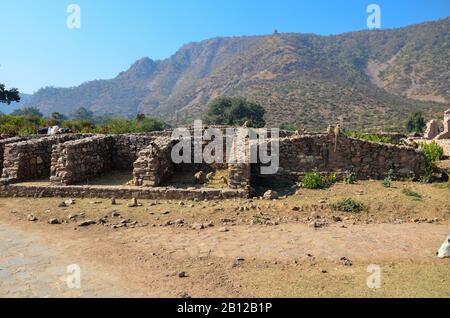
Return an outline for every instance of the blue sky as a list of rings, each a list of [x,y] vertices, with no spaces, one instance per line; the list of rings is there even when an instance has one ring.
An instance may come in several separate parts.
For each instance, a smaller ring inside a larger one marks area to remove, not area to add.
[[[44,86],[64,87],[77,85],[88,80],[111,78],[127,68],[136,60],[145,56],[155,59],[162,59],[168,57],[184,44],[217,36],[249,35],[270,34],[276,28],[281,32],[317,33],[325,35],[366,29],[366,7],[373,2],[381,7],[381,28],[393,28],[450,16],[450,0],[333,0],[277,0],[72,0],[0,0],[0,28],[2,35],[2,44],[0,50],[0,83],[5,83],[7,87],[18,87],[21,92],[31,93]],[[66,20],[69,15],[66,11],[68,4],[78,4],[81,9],[81,29],[67,29]]]

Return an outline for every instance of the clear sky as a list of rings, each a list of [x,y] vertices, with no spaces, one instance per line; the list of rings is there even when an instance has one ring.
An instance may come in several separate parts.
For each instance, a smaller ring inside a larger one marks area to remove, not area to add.
[[[7,87],[18,87],[21,92],[31,93],[44,86],[64,87],[77,85],[88,80],[110,78],[125,70],[136,60],[145,56],[155,59],[167,58],[184,44],[219,36],[270,34],[275,28],[282,32],[316,33],[326,35],[365,29],[368,15],[365,8],[372,3],[381,6],[381,25],[383,29],[403,26],[450,16],[450,0],[228,0],[27,0],[0,0],[0,27],[2,40],[0,46],[0,83],[5,83]],[[66,10],[69,4],[78,4],[81,9],[81,29],[68,29],[66,22],[69,15]]]

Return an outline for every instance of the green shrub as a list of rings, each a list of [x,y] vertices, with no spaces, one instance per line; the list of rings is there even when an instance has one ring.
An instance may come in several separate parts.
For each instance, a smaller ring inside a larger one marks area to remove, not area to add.
[[[435,172],[437,168],[435,163],[442,158],[443,154],[443,150],[441,146],[439,146],[434,140],[430,143],[420,143],[420,147],[423,151],[425,157],[424,174],[422,180],[424,182],[431,182],[433,173]]]
[[[394,173],[392,169],[390,169],[387,174],[385,178],[383,179],[382,183],[383,187],[388,188],[390,188],[392,186],[393,174]]]
[[[349,131],[344,133],[349,137],[351,137],[369,141],[377,142],[382,143],[395,144],[395,143],[394,139],[388,136],[381,136],[376,134],[366,133],[354,131]]]
[[[422,195],[408,188],[406,188],[402,190],[402,193],[408,196],[410,196],[414,198],[414,199],[418,201],[422,200]]]
[[[335,209],[339,211],[348,212],[358,213],[364,210],[365,206],[361,203],[354,200],[350,198],[346,198],[339,200],[334,206]]]
[[[352,184],[356,183],[356,178],[355,174],[351,172],[347,172],[344,176],[343,178],[343,182],[346,184]]]
[[[307,189],[324,189],[329,187],[338,181],[335,174],[331,174],[326,176],[322,176],[320,173],[316,172],[309,172],[304,175],[302,182],[301,180],[300,186]]]

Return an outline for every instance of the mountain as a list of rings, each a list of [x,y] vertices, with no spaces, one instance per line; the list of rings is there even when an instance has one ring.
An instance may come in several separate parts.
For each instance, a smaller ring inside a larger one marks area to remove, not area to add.
[[[129,116],[143,113],[160,117],[172,124],[186,122],[203,114],[207,103],[210,99],[220,95],[243,96],[258,102],[267,110],[266,120],[269,125],[284,123],[297,123],[307,128],[321,128],[338,121],[353,128],[378,129],[402,126],[406,116],[416,110],[422,110],[429,116],[440,113],[449,106],[450,98],[450,32],[450,17],[440,20],[397,29],[361,31],[329,36],[321,36],[312,34],[280,33],[265,36],[223,37],[187,44],[168,59],[155,61],[145,57],[134,63],[128,70],[109,80],[96,80],[71,88],[43,88],[30,97],[26,103],[39,108],[46,114],[56,111],[68,113],[81,106],[86,107],[99,114],[112,113]]]

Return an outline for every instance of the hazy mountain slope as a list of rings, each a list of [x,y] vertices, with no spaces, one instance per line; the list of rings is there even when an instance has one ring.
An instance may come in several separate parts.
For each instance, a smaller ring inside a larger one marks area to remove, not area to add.
[[[80,106],[87,107],[98,113],[114,113],[132,116],[139,112],[159,116],[172,123],[186,121],[202,115],[209,100],[217,95],[243,95],[261,103],[268,110],[266,118],[268,123],[297,122],[309,127],[325,127],[329,122],[344,121],[353,127],[378,128],[401,125],[407,114],[416,109],[422,109],[426,112],[438,112],[447,107],[450,100],[450,58],[450,17],[442,20],[391,30],[363,31],[331,36],[320,36],[309,34],[275,34],[268,36],[217,38],[185,45],[170,58],[160,61],[153,61],[147,58],[141,59],[114,79],[89,82],[73,88],[44,88],[35,93],[27,103],[40,108],[44,112],[59,111],[67,113]]]

